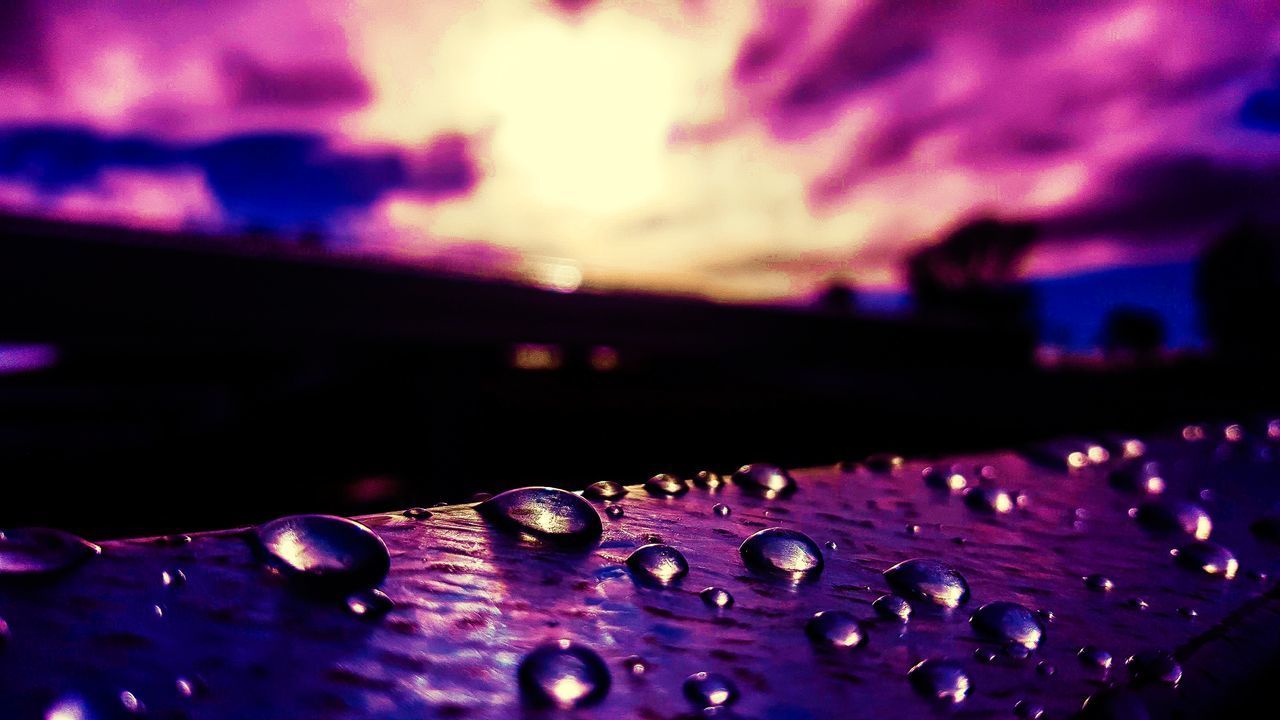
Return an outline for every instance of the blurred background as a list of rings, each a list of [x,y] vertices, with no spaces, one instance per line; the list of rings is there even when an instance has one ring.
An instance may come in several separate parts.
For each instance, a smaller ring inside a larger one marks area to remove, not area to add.
[[[886,450],[920,455],[1027,444],[1059,434],[1146,430],[1192,418],[1242,417],[1276,407],[1280,255],[1280,3],[767,1],[719,0],[438,0],[428,3],[346,0],[9,0],[0,9],[0,476],[17,498],[0,509],[0,525],[46,523],[97,537],[235,525],[293,511],[356,512],[468,499],[473,493],[538,482],[574,488],[603,478],[635,483],[658,471],[726,470],[756,460],[811,466]]]

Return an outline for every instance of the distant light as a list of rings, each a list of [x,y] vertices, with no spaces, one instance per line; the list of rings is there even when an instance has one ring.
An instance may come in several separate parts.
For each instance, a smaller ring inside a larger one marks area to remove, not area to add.
[[[1146,446],[1141,440],[1135,439],[1129,439],[1123,442],[1123,454],[1126,459],[1131,459],[1143,456],[1146,452]]]
[[[57,364],[58,358],[58,351],[56,347],[42,344],[8,345],[0,344],[0,375],[39,371],[47,369]]]
[[[545,344],[523,343],[515,346],[512,358],[512,366],[520,370],[543,371],[556,370],[562,366],[562,354],[560,348],[555,345]]]
[[[566,262],[538,262],[531,267],[529,274],[532,281],[543,288],[564,293],[571,293],[576,291],[581,287],[583,280],[583,275],[581,271],[576,265]]]
[[[614,370],[619,366],[620,358],[618,351],[614,348],[609,346],[596,346],[591,349],[589,360],[591,367],[598,372],[608,372]]]
[[[1224,437],[1229,442],[1239,442],[1243,437],[1244,433],[1240,425],[1236,424],[1230,424],[1224,430]]]
[[[1066,460],[1069,467],[1073,469],[1080,469],[1086,467],[1089,463],[1089,457],[1083,452],[1076,451],[1068,454]]]
[[[1087,457],[1090,462],[1094,464],[1102,464],[1107,462],[1110,458],[1110,453],[1103,447],[1099,445],[1091,445],[1087,450]]]
[[[1201,425],[1186,425],[1182,431],[1182,437],[1187,441],[1195,442],[1204,440],[1206,436],[1204,428]]]

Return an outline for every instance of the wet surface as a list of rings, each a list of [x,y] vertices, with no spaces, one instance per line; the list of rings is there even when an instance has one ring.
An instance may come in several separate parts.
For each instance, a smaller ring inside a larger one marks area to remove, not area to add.
[[[1144,438],[1146,457],[1160,461],[1160,502],[1193,503],[1212,523],[1212,546],[1196,538],[1200,513],[1137,517],[1154,484],[1113,482],[1116,461],[1055,466],[1014,453],[794,472],[795,492],[773,498],[737,483],[690,483],[682,495],[630,492],[580,503],[545,491],[491,500],[487,514],[470,505],[359,517],[387,547],[391,569],[378,588],[354,587],[351,594],[317,593],[290,575],[299,568],[364,568],[370,561],[364,535],[322,533],[277,538],[276,556],[326,562],[295,567],[262,557],[261,529],[103,543],[101,553],[38,576],[0,575],[0,703],[6,718],[44,718],[55,709],[85,706],[103,717],[218,718],[538,718],[572,704],[574,717],[679,718],[721,704],[732,718],[916,717],[953,712],[968,717],[1066,717],[1095,694],[1094,709],[1142,704],[1153,718],[1178,707],[1186,716],[1202,715],[1235,696],[1280,648],[1280,603],[1273,592],[1280,547],[1250,528],[1280,501],[1280,462],[1266,437],[1219,443],[1210,424],[1191,442],[1178,435]],[[955,578],[934,565],[892,584],[884,571],[911,559],[931,559],[959,574],[968,590],[966,601],[937,604],[926,597],[959,598]],[[1008,511],[986,512],[961,493],[965,487],[1007,487]],[[743,541],[771,527],[802,534],[763,535],[783,547],[743,553]],[[810,570],[803,579],[760,570],[760,562]],[[687,568],[668,551],[636,551],[657,543],[677,549]],[[1083,578],[1108,578],[1109,591]]]

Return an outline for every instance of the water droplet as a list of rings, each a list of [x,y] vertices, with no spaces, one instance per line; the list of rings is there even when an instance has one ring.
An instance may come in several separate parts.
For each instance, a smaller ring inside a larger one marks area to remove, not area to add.
[[[824,542],[824,547],[828,550],[833,552],[838,550],[838,544],[834,541],[829,541]]]
[[[518,681],[524,697],[530,704],[568,709],[596,704],[606,696],[611,683],[611,676],[606,665],[594,651],[565,639],[537,647],[523,659],[518,668]]]
[[[958,703],[964,700],[971,688],[970,680],[961,663],[952,660],[934,659],[925,659],[910,669],[908,679],[916,691],[932,699],[945,702]]]
[[[1015,506],[1015,500],[1008,492],[1003,489],[985,486],[975,486],[965,490],[963,495],[966,506],[980,512],[1001,514],[1010,512]]]
[[[1045,715],[1045,710],[1043,706],[1035,702],[1023,699],[1017,702],[1014,707],[1014,712],[1017,717],[1027,720],[1039,720]]]
[[[660,585],[668,585],[681,579],[688,573],[689,567],[686,559],[680,551],[668,545],[654,543],[637,548],[627,559],[626,563],[637,579]]]
[[[602,532],[601,519],[591,504],[576,494],[550,487],[527,487],[504,492],[477,506],[477,510],[492,523],[505,530],[525,535],[536,539],[567,545],[582,545],[595,542]]]
[[[615,520],[624,516],[625,512],[621,506],[617,505],[613,505],[606,508],[605,512],[608,517]]]
[[[909,620],[911,613],[911,607],[905,599],[895,595],[883,595],[872,602],[872,607],[880,617],[905,622]]]
[[[1083,582],[1088,589],[1099,592],[1108,592],[1114,589],[1114,583],[1109,577],[1099,574],[1091,574],[1083,578]]]
[[[898,563],[884,572],[884,577],[892,590],[908,599],[926,600],[937,605],[947,608],[956,608],[967,602],[969,595],[969,588],[965,579],[958,571],[939,561],[925,558],[917,558]]]
[[[394,603],[383,591],[376,589],[368,589],[349,596],[346,601],[347,608],[353,614],[364,619],[375,619],[384,616],[394,608]]]
[[[1150,714],[1142,698],[1138,694],[1126,689],[1112,688],[1103,690],[1086,699],[1077,718],[1081,720],[1150,720]]]
[[[205,689],[205,685],[204,681],[197,677],[178,677],[175,682],[175,687],[178,693],[182,698],[190,700],[198,697],[204,694]]]
[[[1182,669],[1179,663],[1167,652],[1155,650],[1142,652],[1128,658],[1125,663],[1132,679],[1136,683],[1160,683],[1177,686],[1182,676]]]
[[[1182,616],[1189,619],[1193,619],[1198,616],[1198,612],[1193,608],[1184,606],[1177,608],[1177,612]]]
[[[1226,548],[1216,543],[1209,541],[1194,541],[1172,551],[1177,563],[1186,568],[1199,570],[1207,574],[1221,576],[1227,579],[1234,578],[1238,569],[1238,563],[1234,555]]]
[[[747,538],[740,547],[740,554],[746,566],[759,572],[787,577],[796,580],[812,579],[823,571],[824,561],[820,550],[814,541],[802,532],[779,528],[769,528],[758,532]]]
[[[100,553],[99,547],[76,536],[59,530],[42,528],[25,528],[0,531],[0,575],[25,576],[51,573],[69,569]]]
[[[856,618],[848,612],[836,610],[817,612],[807,623],[805,629],[810,639],[821,644],[837,648],[852,648],[864,644],[866,637],[865,632]]]
[[[904,464],[904,460],[901,456],[890,453],[879,453],[868,456],[863,464],[871,471],[876,473],[885,474],[891,473],[901,468]]]
[[[349,519],[324,515],[294,515],[273,520],[257,527],[254,536],[268,565],[285,576],[318,589],[350,589],[371,587],[380,583],[386,576],[390,563],[388,551],[382,540],[367,527]]]
[[[727,483],[723,476],[717,473],[705,470],[696,473],[694,477],[694,482],[700,487],[706,489],[716,489]]]
[[[633,676],[641,676],[648,671],[648,664],[643,658],[637,655],[632,655],[623,660],[623,667]]]
[[[917,524],[907,524],[905,527],[905,531],[907,535],[912,536],[918,536],[921,532],[921,526]]]
[[[1083,647],[1078,651],[1077,656],[1084,665],[1095,667],[1104,670],[1110,669],[1112,662],[1112,656],[1110,652],[1095,646],[1089,645]]]
[[[421,520],[430,518],[432,515],[431,511],[422,507],[413,507],[403,511],[403,515],[411,519]]]
[[[100,691],[87,694],[75,693],[63,695],[47,708],[44,715],[45,720],[120,720],[137,717],[146,713],[146,708],[134,693],[114,691],[104,692]]]
[[[970,623],[975,632],[985,638],[1001,643],[1015,643],[1032,650],[1037,648],[1043,636],[1044,628],[1036,614],[1022,605],[1006,601],[995,601],[983,605],[971,616]]]
[[[728,506],[722,503],[718,503],[713,506],[713,513],[719,517],[727,517],[732,513],[732,509]]]
[[[11,630],[7,622],[2,618],[0,618],[0,647],[3,647],[11,639],[12,635]]]
[[[698,594],[706,606],[722,609],[730,608],[734,603],[734,599],[731,593],[723,588],[715,587],[707,587]]]
[[[662,497],[674,497],[682,495],[688,492],[689,488],[686,482],[670,474],[658,474],[648,479],[644,485],[645,490],[652,495]]]
[[[1048,661],[1041,660],[1037,665],[1036,668],[1037,673],[1046,677],[1050,677],[1056,674],[1056,667]]]
[[[994,662],[997,657],[997,653],[989,647],[979,647],[974,649],[974,659],[980,663],[987,664]]]
[[[1124,463],[1112,470],[1109,475],[1109,482],[1112,487],[1125,492],[1138,493],[1159,494],[1164,491],[1166,484],[1162,476],[1158,463],[1152,461],[1132,460]]]
[[[922,478],[927,486],[935,489],[953,491],[963,490],[967,486],[968,481],[964,474],[949,468],[929,466],[922,471]]]
[[[1145,611],[1150,608],[1150,604],[1146,599],[1139,597],[1135,597],[1127,600],[1125,604],[1129,608],[1140,611]]]
[[[1131,514],[1144,529],[1155,533],[1184,532],[1200,540],[1207,540],[1212,532],[1212,522],[1207,512],[1200,506],[1190,502],[1180,501],[1147,501],[1138,506]]]
[[[729,678],[716,673],[698,672],[687,677],[683,684],[683,692],[687,699],[698,707],[706,709],[723,707],[734,703],[738,698],[739,694],[736,684]]]
[[[182,586],[186,584],[187,580],[185,573],[180,569],[166,569],[161,572],[161,580],[164,587],[169,587],[174,588]]]
[[[588,486],[583,493],[588,498],[604,500],[612,500],[623,496],[627,494],[627,489],[619,483],[614,481],[599,481]]]
[[[771,499],[788,495],[796,490],[796,482],[788,472],[776,466],[768,464],[757,463],[743,466],[731,476],[734,483],[749,492]]]

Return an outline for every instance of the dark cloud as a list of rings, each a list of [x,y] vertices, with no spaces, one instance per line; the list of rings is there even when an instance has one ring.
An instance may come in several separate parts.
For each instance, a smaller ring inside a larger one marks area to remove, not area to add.
[[[371,99],[371,91],[363,76],[351,66],[337,63],[314,63],[283,67],[268,66],[245,54],[231,53],[223,59],[223,71],[232,89],[233,103],[241,106],[301,109],[323,107],[362,106]]]
[[[325,225],[343,212],[369,207],[390,191],[406,191],[423,198],[436,199],[468,192],[479,179],[464,136],[447,134],[421,151],[390,149],[362,153],[335,150],[320,136],[303,133],[279,133],[236,136],[207,144],[186,146],[170,145],[149,139],[108,137],[82,128],[35,126],[0,131],[0,177],[31,183],[42,192],[54,195],[95,184],[103,171],[117,167],[165,171],[191,167],[203,172],[211,189],[230,219],[257,225],[284,228]]]

